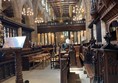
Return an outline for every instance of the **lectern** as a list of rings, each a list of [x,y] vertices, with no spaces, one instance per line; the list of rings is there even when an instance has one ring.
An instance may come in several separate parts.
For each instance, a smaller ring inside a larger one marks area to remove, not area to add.
[[[26,37],[27,36],[20,36],[22,37],[18,36],[20,37],[10,37],[5,39],[5,42],[2,49],[0,49],[0,51],[9,55],[10,54],[12,54],[15,58],[15,71],[16,79],[16,83],[23,83],[22,70],[21,57],[21,51],[24,45],[24,44]]]

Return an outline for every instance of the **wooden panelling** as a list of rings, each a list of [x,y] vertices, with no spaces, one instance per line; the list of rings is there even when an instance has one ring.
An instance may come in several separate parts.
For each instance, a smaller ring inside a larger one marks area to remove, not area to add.
[[[81,25],[77,26],[51,26],[53,27],[49,26],[45,27],[40,28],[42,27],[38,28],[38,33],[42,33],[55,32],[68,31],[76,31],[85,30],[85,25]]]
[[[0,81],[2,81],[10,77],[15,75],[15,65],[14,60],[7,60],[9,61],[0,62]]]

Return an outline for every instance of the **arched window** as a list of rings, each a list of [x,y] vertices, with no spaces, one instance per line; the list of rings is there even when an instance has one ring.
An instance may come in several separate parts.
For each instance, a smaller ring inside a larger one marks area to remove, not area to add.
[[[111,39],[112,41],[117,40],[117,34],[118,24],[118,20],[117,22],[116,20],[112,22],[109,27],[109,31],[111,35]]]

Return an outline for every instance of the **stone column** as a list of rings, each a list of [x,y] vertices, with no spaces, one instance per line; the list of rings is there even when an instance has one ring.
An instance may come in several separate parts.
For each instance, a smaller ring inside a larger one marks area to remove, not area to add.
[[[43,45],[45,45],[45,33],[43,33]]]
[[[88,27],[92,19],[90,13],[91,5],[90,1],[92,0],[82,0],[84,7],[85,5],[85,10],[86,14],[85,12],[86,20],[86,34],[91,34],[91,31]],[[91,35],[86,35],[87,42],[88,41],[91,39]]]
[[[106,35],[106,30],[105,21],[104,23],[101,19],[101,24],[102,30],[101,28],[102,40],[103,45],[105,42],[104,36]]]
[[[2,0],[0,0],[0,14],[2,11]]]
[[[50,46],[51,42],[51,33],[48,33],[48,39],[49,43],[48,43]]]
[[[76,41],[78,45],[78,32],[76,30]]]
[[[52,43],[52,33],[50,33],[51,40],[50,38],[51,45]]]
[[[77,41],[76,30],[75,32],[74,30],[74,45]]]
[[[54,38],[55,48],[54,49],[56,54],[56,31],[54,34]]]
[[[22,18],[17,16],[18,17],[14,17],[14,21],[19,22],[17,23],[21,23]],[[22,36],[22,27],[19,27],[18,30],[18,36]]]
[[[39,32],[38,37],[38,45],[40,45],[40,38],[41,40],[40,36],[41,34]]]
[[[93,36],[96,40],[97,39],[97,35],[96,26],[97,25],[93,24]]]
[[[14,21],[15,21],[19,23],[21,23],[22,17],[22,12],[21,1],[15,0],[12,1],[12,2],[14,14],[14,19],[13,17]],[[22,27],[18,27],[18,36],[22,36]]]
[[[47,45],[49,45],[49,37],[47,32]]]
[[[42,46],[42,32],[40,35],[40,43]]]
[[[52,44],[54,44],[54,33],[52,33]]]

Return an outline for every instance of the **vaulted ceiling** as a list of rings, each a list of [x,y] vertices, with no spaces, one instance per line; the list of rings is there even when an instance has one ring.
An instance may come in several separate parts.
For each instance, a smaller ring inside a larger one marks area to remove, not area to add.
[[[63,21],[66,20],[70,20],[73,15],[74,15],[73,11],[73,7],[75,7],[78,3],[79,2],[82,0],[44,0],[45,2],[46,3],[50,5],[49,8],[50,6],[53,10],[53,12],[57,20],[60,21],[61,18]],[[4,1],[2,2],[3,14],[4,14],[9,17],[14,17],[13,6],[12,8],[11,2]],[[44,9],[40,9],[40,11],[44,11]],[[37,10],[32,12],[36,13],[36,11],[39,11]],[[35,6],[34,8],[36,8]],[[44,14],[43,12],[42,14]]]
[[[72,8],[76,5],[79,0],[48,0],[48,2],[52,7],[54,11],[55,16],[58,18],[58,17],[62,17],[65,18],[63,17],[67,18],[70,17],[70,13],[72,13]]]

